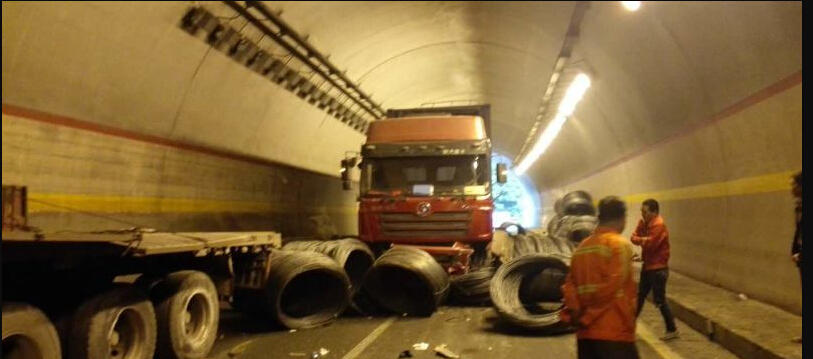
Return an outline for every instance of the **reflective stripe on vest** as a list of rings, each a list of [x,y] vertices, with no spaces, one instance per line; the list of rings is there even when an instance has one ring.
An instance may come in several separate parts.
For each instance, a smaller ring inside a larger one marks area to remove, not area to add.
[[[609,257],[612,255],[612,251],[610,247],[605,245],[589,245],[591,246],[586,246],[578,248],[573,254],[573,258],[574,257],[581,255],[596,253],[604,257]]]

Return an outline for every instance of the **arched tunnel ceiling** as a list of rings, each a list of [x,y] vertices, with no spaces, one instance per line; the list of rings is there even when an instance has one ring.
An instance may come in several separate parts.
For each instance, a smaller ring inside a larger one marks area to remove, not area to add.
[[[229,149],[326,173],[335,173],[337,160],[345,151],[357,149],[364,137],[317,109],[225,57],[179,29],[178,23],[187,8],[196,3],[225,16],[234,14],[220,2],[176,2],[172,3],[97,3],[3,4],[3,101],[148,133]],[[572,60],[590,70],[594,84],[549,150],[528,172],[542,188],[563,184],[709,117],[757,90],[802,69],[802,31],[801,2],[693,2],[645,3],[637,13],[626,12],[615,2],[592,2],[584,18]],[[281,17],[335,63],[385,108],[477,103],[491,103],[494,149],[512,157],[518,152],[533,122],[574,8],[573,2],[266,2],[269,8],[282,11]],[[230,22],[242,26],[238,17]]]
[[[693,2],[645,3],[639,12],[628,13],[615,2],[593,2],[585,15],[571,62],[581,62],[590,70],[594,84],[548,152],[532,167],[531,174],[541,186],[561,185],[596,168],[675,133],[695,122],[704,120],[751,93],[801,69],[801,3],[767,3]],[[282,10],[284,17],[340,64],[386,107],[423,106],[455,100],[471,100],[492,103],[495,149],[511,156],[516,155],[531,126],[564,37],[575,4],[571,2],[361,3],[267,3],[270,7]]]

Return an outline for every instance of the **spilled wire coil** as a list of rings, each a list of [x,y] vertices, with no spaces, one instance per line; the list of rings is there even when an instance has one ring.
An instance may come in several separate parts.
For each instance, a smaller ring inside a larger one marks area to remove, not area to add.
[[[366,244],[356,239],[348,238],[343,239],[324,241],[296,241],[287,243],[283,246],[283,250],[308,251],[322,253],[334,259],[345,271],[351,283],[351,300],[350,307],[356,312],[365,315],[377,314],[380,311],[371,300],[368,294],[361,290],[364,277],[373,264],[375,260],[373,253]]]
[[[530,230],[524,235],[518,235],[512,237],[513,242],[512,253],[504,259],[504,262],[526,255],[539,253],[558,257],[569,262],[569,259],[576,245],[577,244],[564,238],[549,235],[548,233],[536,230]]]
[[[591,195],[584,191],[574,191],[566,194],[562,199],[562,211],[564,215],[596,215],[596,210],[593,204]]]
[[[259,310],[287,328],[300,329],[316,327],[329,323],[341,314],[349,304],[350,292],[350,282],[342,267],[334,260],[324,254],[316,252],[288,251],[275,251],[270,254],[268,274],[268,278],[263,291],[249,292],[242,291],[235,294],[235,300],[244,303],[240,306]]]
[[[309,251],[322,253],[334,259],[339,265],[343,267],[351,283],[353,293],[357,292],[361,285],[365,274],[373,264],[375,259],[372,252],[366,244],[356,239],[346,238],[346,239],[323,241],[297,241],[288,243],[283,246],[283,250],[302,251]]]
[[[496,268],[489,266],[464,274],[450,277],[450,300],[457,304],[472,305],[485,305],[490,304],[491,300],[490,295],[490,281],[496,271]]]
[[[430,255],[422,250],[410,247],[400,246],[395,246],[378,258],[364,279],[364,288],[378,304],[396,313],[402,313],[410,315],[425,316],[431,315],[446,298],[449,290],[449,277],[440,264]]]
[[[496,272],[490,284],[490,296],[495,308],[502,319],[512,325],[523,328],[546,331],[555,331],[562,330],[564,326],[560,322],[559,313],[562,309],[561,301],[551,298],[544,293],[534,293],[532,284],[539,275],[546,271],[556,271],[567,274],[568,265],[563,259],[543,254],[529,254],[512,260],[502,265]]]

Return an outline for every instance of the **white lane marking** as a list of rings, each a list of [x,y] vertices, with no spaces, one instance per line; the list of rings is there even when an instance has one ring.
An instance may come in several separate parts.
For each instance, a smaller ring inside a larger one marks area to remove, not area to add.
[[[640,321],[636,322],[636,334],[651,346],[662,359],[684,359],[683,357],[675,352],[664,342],[657,338],[647,326]]]
[[[356,358],[360,354],[375,340],[391,325],[396,321],[397,317],[391,317],[375,329],[366,337],[353,348],[352,350],[342,357],[342,359],[352,359]]]

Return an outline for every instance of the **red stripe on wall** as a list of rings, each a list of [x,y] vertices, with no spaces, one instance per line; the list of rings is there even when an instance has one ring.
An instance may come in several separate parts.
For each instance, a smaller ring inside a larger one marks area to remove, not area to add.
[[[570,182],[568,185],[584,180],[653,150],[657,147],[662,146],[693,133],[731,116],[802,83],[802,70],[801,70],[772,84],[736,103],[707,119],[688,126],[676,134],[667,137],[630,154],[626,155],[579,178]]]
[[[107,126],[63,116],[3,103],[2,108],[2,113],[35,121],[57,125],[117,137],[147,143],[160,145],[204,154],[212,156],[266,166],[279,166],[312,173],[323,176],[336,177],[295,166],[280,163],[256,156],[248,155],[170,139]]]

